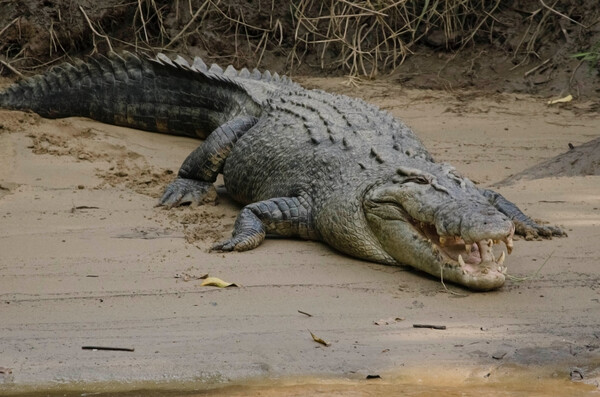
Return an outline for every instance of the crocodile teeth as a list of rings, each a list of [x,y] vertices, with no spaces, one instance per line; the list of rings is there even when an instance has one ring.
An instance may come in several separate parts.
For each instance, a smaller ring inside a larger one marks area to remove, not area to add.
[[[472,250],[473,244],[471,243],[466,243],[465,245],[465,249],[468,254],[470,254]]]
[[[486,243],[487,243],[488,247],[492,247],[494,243],[492,239],[488,239]]]
[[[448,238],[440,236],[439,241],[441,246],[444,247],[446,245],[447,239]]]
[[[507,249],[507,253],[510,254],[512,253],[513,247],[513,241],[512,237],[507,237],[505,241]]]
[[[501,266],[503,265],[505,258],[505,254],[503,251],[497,261],[497,264]]]
[[[466,265],[463,258],[462,259],[462,255],[459,254],[458,257],[458,261],[461,267],[467,266]]]

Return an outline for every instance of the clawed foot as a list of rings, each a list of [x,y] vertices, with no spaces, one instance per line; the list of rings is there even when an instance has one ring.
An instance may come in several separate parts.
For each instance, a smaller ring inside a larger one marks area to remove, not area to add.
[[[190,179],[178,178],[168,185],[163,195],[159,201],[158,206],[163,206],[170,208],[184,204],[200,205],[206,203],[214,202],[216,200],[217,196],[216,190],[212,183]]]
[[[232,237],[224,241],[214,244],[210,250],[225,251],[245,251],[253,249],[259,246],[264,241],[266,234],[265,228],[262,223],[251,210],[249,210],[247,206],[240,214],[236,220]]]
[[[245,251],[242,249],[236,249],[237,246],[243,243],[242,239],[236,238],[232,238],[214,244],[211,248],[211,251],[217,251],[230,252],[235,250],[238,251]]]
[[[546,226],[537,224],[533,225],[528,225],[524,223],[515,221],[515,234],[521,235],[527,240],[533,240],[545,238],[546,239],[552,239],[552,237],[567,237],[567,233],[560,228],[555,226]]]
[[[221,242],[214,244],[211,248],[212,251],[221,251],[225,252],[238,251],[245,251],[253,249],[257,247],[264,241],[265,237],[265,232],[256,232],[251,235],[241,234],[243,235],[234,236],[231,238]]]

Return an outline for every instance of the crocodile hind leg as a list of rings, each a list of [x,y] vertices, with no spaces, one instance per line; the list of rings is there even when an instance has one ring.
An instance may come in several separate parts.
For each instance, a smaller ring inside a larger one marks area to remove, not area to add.
[[[247,116],[241,116],[222,125],[212,132],[204,142],[185,159],[178,173],[177,179],[167,186],[163,195],[159,201],[159,205],[171,207],[189,203],[195,205],[215,201],[217,195],[213,184],[217,177],[222,171],[226,159],[237,140],[258,122],[255,117]]]
[[[318,238],[318,234],[313,224],[313,220],[309,203],[301,197],[281,197],[250,204],[243,208],[236,220],[231,238],[222,242],[213,245],[212,250],[229,251],[244,251],[254,249],[261,244],[267,233],[290,237],[297,237],[314,240]]]
[[[500,194],[491,190],[482,189],[482,192],[487,199],[501,212],[508,216],[513,222],[515,226],[515,233],[523,236],[528,240],[535,239],[540,237],[551,238],[554,236],[567,236],[566,232],[555,226],[540,225],[526,215],[513,203],[508,200]]]

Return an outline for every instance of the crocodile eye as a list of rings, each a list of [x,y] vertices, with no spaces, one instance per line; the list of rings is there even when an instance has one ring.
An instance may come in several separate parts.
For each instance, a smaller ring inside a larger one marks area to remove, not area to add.
[[[407,178],[404,182],[413,182],[419,184],[429,184],[430,182],[427,178],[421,175],[415,175]]]

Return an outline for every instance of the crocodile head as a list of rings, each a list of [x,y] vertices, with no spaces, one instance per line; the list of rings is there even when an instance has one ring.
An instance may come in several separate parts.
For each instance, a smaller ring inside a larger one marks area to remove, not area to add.
[[[501,287],[505,280],[506,268],[503,264],[505,257],[504,252],[494,254],[493,245],[503,241],[509,254],[512,249],[512,238],[515,230],[513,222],[495,208],[472,182],[460,176],[448,165],[431,163],[428,170],[399,167],[393,176],[386,181],[372,187],[367,191],[362,201],[366,222],[377,245],[397,263],[406,264],[440,278],[444,281],[451,281],[474,290],[491,290]]]

